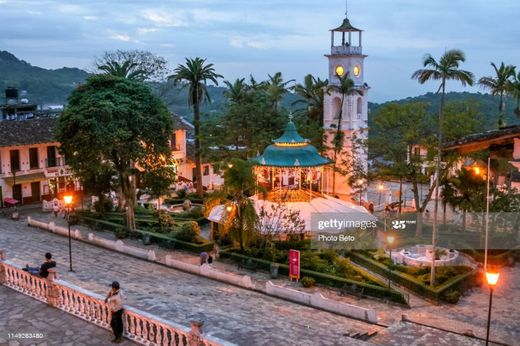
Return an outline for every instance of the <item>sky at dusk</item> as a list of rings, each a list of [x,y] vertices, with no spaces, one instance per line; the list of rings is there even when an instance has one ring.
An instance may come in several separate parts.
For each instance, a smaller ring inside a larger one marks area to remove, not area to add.
[[[324,55],[330,51],[330,35],[328,30],[341,24],[345,14],[345,0],[247,0],[226,0],[118,1],[0,0],[0,50],[6,50],[34,65],[49,68],[70,67],[91,68],[93,59],[107,50],[124,49],[147,50],[167,58],[172,69],[187,57],[200,56],[215,64],[215,69],[229,81],[253,74],[259,80],[280,70],[285,78],[300,81],[309,73],[325,78],[327,74],[327,62]],[[436,90],[436,84],[421,86],[409,78],[413,71],[421,67],[421,60],[426,52],[438,57],[449,48],[460,48],[467,54],[467,62],[462,66],[476,74],[477,78],[492,73],[490,62],[520,65],[520,1],[516,0],[391,0],[350,0],[348,6],[349,17],[353,25],[363,30],[363,53],[368,55],[365,65],[365,80],[371,87],[369,101],[379,102],[417,95]],[[454,82],[448,85],[448,90],[463,90]],[[479,91],[478,86],[466,90]]]

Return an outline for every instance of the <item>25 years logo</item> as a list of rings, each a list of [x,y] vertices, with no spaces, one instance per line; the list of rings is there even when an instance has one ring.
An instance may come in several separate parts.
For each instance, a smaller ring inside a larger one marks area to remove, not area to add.
[[[405,220],[392,220],[392,228],[396,230],[401,230],[406,228],[406,225]]]

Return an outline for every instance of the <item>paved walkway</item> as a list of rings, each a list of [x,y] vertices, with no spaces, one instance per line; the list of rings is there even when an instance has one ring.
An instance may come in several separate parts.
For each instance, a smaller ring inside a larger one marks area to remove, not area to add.
[[[351,333],[377,330],[382,328],[370,324],[281,300],[258,293],[228,285],[116,253],[73,240],[73,265],[76,273],[68,273],[68,245],[67,238],[26,226],[23,220],[16,222],[0,218],[0,248],[7,249],[7,258],[22,265],[41,263],[44,252],[51,251],[59,265],[60,275],[62,279],[99,294],[105,294],[110,282],[118,280],[126,294],[128,304],[153,314],[186,326],[191,317],[201,317],[205,322],[205,331],[210,335],[242,345],[367,345],[362,341],[347,337]]]
[[[116,259],[114,269],[109,269],[107,264],[96,263],[94,267],[98,270],[114,270],[121,273],[128,269],[132,275],[130,277],[147,283],[154,279],[154,272],[160,278],[147,295],[146,288],[141,285],[130,284],[131,298],[142,297],[148,305],[137,300],[136,306],[144,310],[150,310],[184,325],[186,318],[197,312],[205,314],[208,331],[221,338],[240,343],[242,332],[258,336],[258,340],[252,339],[250,344],[262,344],[269,341],[291,340],[277,337],[262,338],[261,330],[287,335],[283,327],[296,328],[295,332],[289,334],[298,338],[301,332],[300,340],[321,341],[318,344],[354,342],[342,335],[355,331],[373,331],[374,326],[368,329],[366,324],[283,301],[173,270],[74,241],[74,256],[77,247],[91,254],[99,254],[101,260],[107,259]],[[361,299],[349,296],[338,296],[336,291],[323,288],[314,288],[330,298],[360,306],[375,308],[382,323],[389,325],[400,322],[402,313],[408,315],[411,320],[434,325],[440,328],[461,332],[472,330],[479,335],[485,336],[485,332],[489,294],[487,289],[479,288],[463,297],[457,305],[444,304],[437,306],[415,298],[412,310],[369,299]],[[494,297],[493,308],[492,338],[513,345],[520,345],[520,304],[510,304],[511,301],[520,301],[520,267],[504,268]],[[18,229],[12,243],[15,246],[27,238],[32,238],[60,243],[57,253],[62,252],[60,263],[65,267],[68,262],[66,242],[66,238],[51,234],[45,231],[25,227],[22,221],[16,222],[0,219],[0,248],[8,248],[2,238],[2,228]],[[105,289],[97,284],[98,279],[89,276],[84,282],[78,281],[84,275],[78,272],[78,277],[69,274],[72,282],[86,288]],[[179,311],[173,312],[162,306],[163,297],[153,297],[152,293],[174,297],[180,301],[172,303]],[[169,252],[174,258],[197,264],[198,257],[192,254],[177,251]],[[40,262],[39,254],[43,250],[14,251]],[[261,287],[268,279],[267,274],[262,272],[246,273],[253,276]],[[228,263],[215,263],[217,269],[237,272],[236,265]],[[323,325],[330,324],[322,330],[328,337],[321,340],[321,325],[314,326],[313,315],[320,320],[324,317]],[[305,291],[299,284],[290,283],[282,277],[274,282]],[[215,300],[223,300],[232,307],[218,306],[216,311],[211,310],[218,302],[209,300],[209,305],[204,304],[211,296]],[[234,315],[240,316],[243,310],[245,314],[259,314],[259,319],[235,319]],[[263,323],[262,327],[247,327],[242,331],[242,324],[247,322]],[[204,300],[192,308],[186,306],[192,299],[198,302],[197,297]],[[48,214],[33,215],[39,219],[53,220]],[[139,241],[124,240],[134,246],[142,246]],[[108,238],[113,236],[108,232],[94,232]],[[158,256],[164,256],[167,252],[161,249],[156,249]],[[221,321],[227,314],[234,316],[231,320]],[[81,256],[81,262],[92,262]],[[337,323],[338,328],[331,327],[331,323]],[[138,265],[141,269],[136,271],[133,267]],[[151,269],[152,272],[142,273]],[[242,300],[250,299],[247,303]],[[108,273],[100,273],[104,276]],[[168,284],[172,286],[170,291]]]
[[[71,346],[94,345],[92,346],[113,345],[110,341],[112,337],[110,332],[60,310],[51,307],[43,303],[4,286],[0,286],[0,295],[1,299],[0,310],[0,345],[16,346],[21,345],[50,345]],[[135,345],[131,342],[126,340],[120,345]]]

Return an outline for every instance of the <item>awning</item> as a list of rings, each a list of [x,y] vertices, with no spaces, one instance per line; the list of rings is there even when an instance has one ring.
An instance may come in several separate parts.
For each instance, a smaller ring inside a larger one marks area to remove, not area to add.
[[[177,177],[177,181],[180,182],[192,182],[191,180],[180,175]]]
[[[15,199],[11,198],[5,198],[4,201],[5,204],[15,205],[19,203],[19,201]]]
[[[19,184],[32,182],[37,181],[45,180],[46,178],[44,172],[39,172],[41,173],[22,174],[14,176],[16,177],[11,176],[7,177],[4,177],[4,181],[5,181],[7,185],[13,185],[14,183]]]

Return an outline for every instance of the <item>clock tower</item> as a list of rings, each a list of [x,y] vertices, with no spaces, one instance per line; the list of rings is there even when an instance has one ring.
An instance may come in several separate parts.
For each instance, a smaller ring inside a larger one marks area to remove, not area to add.
[[[326,186],[329,193],[343,197],[350,196],[352,191],[348,183],[349,177],[345,172],[351,170],[352,165],[356,165],[357,169],[367,170],[367,150],[358,147],[356,139],[366,139],[367,135],[368,115],[368,105],[367,96],[369,88],[364,79],[364,60],[367,56],[362,53],[362,31],[352,25],[347,16],[339,27],[330,30],[331,34],[331,49],[330,54],[325,55],[328,60],[328,69],[329,93],[324,94],[324,108],[323,123],[325,134],[325,139],[329,157],[336,161],[336,174],[333,169],[329,170],[326,178],[327,182]],[[352,80],[355,91],[349,94],[342,95],[339,89],[342,80],[346,76]],[[343,148],[335,153],[333,141],[338,130],[343,134]]]

